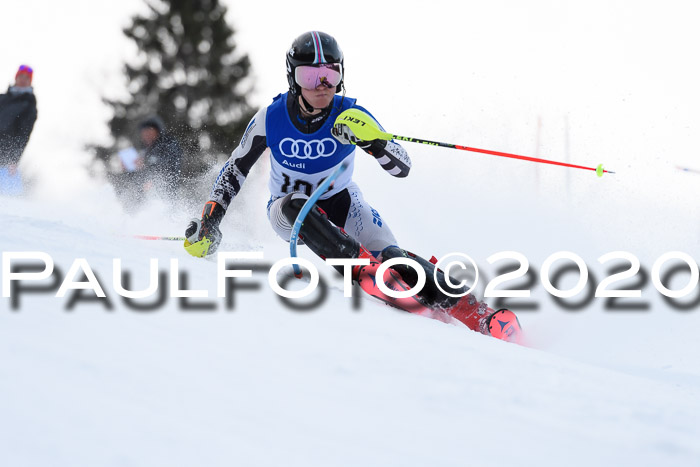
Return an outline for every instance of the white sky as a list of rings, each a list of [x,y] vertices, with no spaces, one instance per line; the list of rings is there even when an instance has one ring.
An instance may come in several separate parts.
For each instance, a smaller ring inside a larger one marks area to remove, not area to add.
[[[700,168],[696,136],[700,128],[697,53],[700,35],[696,24],[698,9],[692,1],[517,1],[367,1],[311,3],[279,1],[263,2],[229,2],[229,20],[237,31],[237,44],[251,57],[256,91],[252,98],[256,105],[266,105],[275,94],[286,90],[284,55],[294,36],[313,28],[334,34],[345,52],[348,96],[356,97],[393,133],[455,143],[594,166],[601,162],[618,173],[618,178],[635,177],[642,185],[671,183],[658,177],[671,173],[676,163]],[[141,0],[123,0],[118,2],[26,0],[5,5],[0,20],[0,82],[10,83],[20,62],[33,65],[40,116],[25,157],[33,163],[67,165],[85,163],[80,149],[87,142],[106,141],[109,110],[99,99],[123,90],[122,63],[136,51],[120,32],[134,13],[145,8]],[[463,154],[480,169],[521,171],[526,176],[555,173],[540,180],[561,187],[565,176],[576,190],[581,178],[561,169],[551,173],[545,168]],[[411,155],[448,160],[430,148],[410,146]],[[566,117],[569,123],[569,154],[566,150]],[[537,118],[542,120],[541,134],[537,134]]]

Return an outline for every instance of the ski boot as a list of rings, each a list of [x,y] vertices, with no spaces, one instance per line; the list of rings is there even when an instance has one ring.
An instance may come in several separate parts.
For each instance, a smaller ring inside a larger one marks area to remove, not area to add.
[[[495,311],[483,302],[479,302],[471,293],[463,297],[453,306],[444,310],[447,314],[461,322],[471,329],[478,332],[503,340],[511,342],[519,343],[522,330],[517,317],[512,311],[505,309],[500,309]]]
[[[397,247],[387,247],[381,254],[382,260],[399,257],[409,258],[417,262],[425,271],[427,280],[424,288],[417,297],[424,305],[434,310],[442,312],[450,317],[463,323],[470,329],[500,339],[512,342],[519,342],[521,333],[521,327],[515,314],[509,310],[503,309],[495,311],[483,302],[479,302],[474,295],[470,294],[463,295],[467,288],[453,288],[446,279],[443,271],[439,269],[435,270],[436,259],[427,260],[408,251]],[[404,282],[410,286],[414,286],[417,281],[417,275],[413,269],[404,265],[392,266],[400,275]],[[449,290],[452,294],[461,295],[456,297],[445,294],[443,290]]]

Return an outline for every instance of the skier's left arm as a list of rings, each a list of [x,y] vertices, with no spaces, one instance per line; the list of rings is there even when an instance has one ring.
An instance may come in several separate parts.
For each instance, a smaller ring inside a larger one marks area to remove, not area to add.
[[[367,141],[358,139],[347,125],[339,124],[332,129],[333,136],[343,144],[355,144],[376,159],[385,171],[396,177],[401,178],[408,176],[411,166],[411,160],[404,148],[392,140],[378,139]],[[384,131],[380,124],[364,109],[358,106],[358,108],[369,115],[367,121],[372,124],[376,124],[377,128]]]

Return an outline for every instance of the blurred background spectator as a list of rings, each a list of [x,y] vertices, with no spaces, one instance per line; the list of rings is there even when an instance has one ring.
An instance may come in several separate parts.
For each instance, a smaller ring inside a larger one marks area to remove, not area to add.
[[[32,85],[33,69],[26,65],[21,65],[16,73],[14,85],[8,87],[7,93],[0,95],[0,194],[8,194],[12,195],[21,194],[23,190],[21,176],[18,169],[18,165],[25,148],[28,142],[37,117],[37,105]]]

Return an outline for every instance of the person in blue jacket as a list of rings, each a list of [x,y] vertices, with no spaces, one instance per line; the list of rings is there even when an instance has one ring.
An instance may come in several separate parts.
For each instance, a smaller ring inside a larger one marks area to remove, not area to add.
[[[283,239],[289,242],[293,225],[301,208],[314,190],[344,161],[349,165],[322,196],[307,216],[298,236],[314,253],[323,258],[369,258],[372,266],[353,268],[353,277],[367,292],[376,278],[367,279],[378,263],[389,258],[408,257],[419,262],[431,279],[435,265],[398,247],[396,239],[384,218],[365,199],[359,187],[353,180],[353,165],[357,147],[375,159],[384,170],[394,177],[405,178],[411,169],[411,161],[404,148],[394,141],[382,139],[366,141],[357,138],[346,124],[335,124],[337,118],[343,111],[353,108],[362,112],[366,120],[381,130],[381,126],[367,110],[356,104],[356,99],[345,96],[344,78],[345,74],[343,53],[336,40],[325,32],[311,31],[296,37],[286,55],[288,91],[275,97],[270,105],[258,111],[249,124],[240,142],[219,173],[199,220],[190,222],[186,230],[187,245],[196,245],[197,256],[215,253],[221,241],[220,222],[234,199],[238,195],[251,168],[268,148],[270,153],[269,201],[266,212],[273,229]],[[443,310],[453,308],[458,299],[440,293],[436,285],[429,280],[419,298],[424,305]],[[494,312],[485,305],[472,300],[467,307],[476,327],[488,328],[485,318]],[[394,266],[400,275],[397,280],[412,287],[416,280],[415,274],[409,267]],[[444,286],[444,276],[438,275]]]
[[[219,224],[230,204],[240,191],[251,168],[259,159],[266,149],[270,149],[270,169],[268,215],[273,228],[283,239],[289,240],[294,219],[290,219],[288,214],[301,204],[335,168],[346,159],[350,165],[335,182],[330,190],[322,195],[317,205],[335,225],[342,228],[361,244],[378,254],[388,246],[397,244],[394,236],[384,219],[365,200],[359,188],[352,178],[356,146],[341,134],[332,134],[335,119],[343,110],[353,107],[361,109],[354,99],[336,94],[344,89],[344,65],[343,54],[334,37],[322,32],[312,31],[299,36],[287,53],[287,72],[289,91],[274,98],[272,104],[258,111],[249,124],[239,144],[221,170],[205,207],[198,235],[199,240],[205,236],[212,242],[208,253],[215,252],[221,239]],[[358,146],[377,159],[385,170],[397,177],[408,176],[411,163],[406,151],[394,141],[376,140],[371,142],[360,142]],[[325,241],[319,241],[317,247],[322,255],[330,257],[336,245],[325,245]],[[303,240],[310,246],[315,243],[307,234]]]

